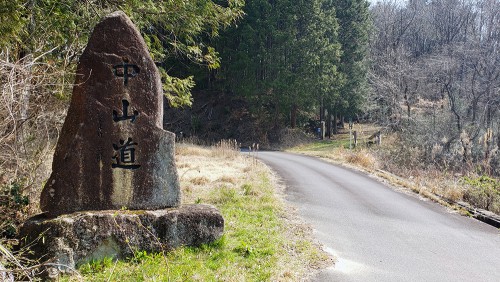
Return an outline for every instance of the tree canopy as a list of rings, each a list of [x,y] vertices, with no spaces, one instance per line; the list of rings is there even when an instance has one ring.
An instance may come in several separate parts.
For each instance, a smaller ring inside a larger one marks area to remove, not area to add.
[[[116,10],[124,10],[141,31],[147,43],[154,60],[165,69],[163,73],[167,97],[174,106],[187,105],[191,104],[190,91],[193,85],[192,77],[180,78],[170,77],[165,62],[172,58],[187,58],[193,63],[216,69],[219,65],[219,57],[214,48],[208,45],[206,39],[217,36],[221,29],[225,28],[243,16],[242,7],[245,1],[239,0],[217,1],[204,0],[188,1],[151,1],[125,0],[121,1],[105,0],[100,1],[44,0],[29,1],[21,0],[2,0],[0,11],[0,30],[1,34],[0,45],[3,54],[13,61],[30,58],[37,58],[42,55],[41,61],[56,65],[59,69],[72,71],[86,43],[94,25],[105,15]]]
[[[275,121],[288,117],[294,127],[298,109],[311,112],[327,103],[330,108],[337,107],[339,113],[356,113],[359,109],[363,94],[366,65],[365,56],[368,42],[367,29],[369,25],[368,4],[363,0],[332,1],[328,0],[303,1],[281,0],[271,1],[263,0],[248,1],[244,9],[246,16],[237,26],[222,34],[218,44],[223,64],[220,76],[224,79],[223,85],[233,93],[249,100],[252,107],[259,113],[269,112]]]

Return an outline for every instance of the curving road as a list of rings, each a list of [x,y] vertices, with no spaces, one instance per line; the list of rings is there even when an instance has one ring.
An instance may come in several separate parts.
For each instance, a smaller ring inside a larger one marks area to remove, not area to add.
[[[336,256],[337,262],[335,266],[320,272],[312,281],[500,281],[500,234],[499,230],[476,220],[456,214],[435,203],[421,199],[417,195],[397,191],[361,173],[333,165],[312,157],[279,152],[259,152],[259,158],[277,172],[283,179],[287,187],[286,194],[288,200],[298,207],[301,217],[313,227],[317,239],[324,245],[325,249]]]

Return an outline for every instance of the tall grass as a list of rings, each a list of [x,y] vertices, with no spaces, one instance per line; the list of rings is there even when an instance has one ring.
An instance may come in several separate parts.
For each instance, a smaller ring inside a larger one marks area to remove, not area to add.
[[[215,157],[230,158],[234,158],[239,155],[240,151],[240,146],[237,141],[235,139],[231,140],[221,140],[216,144],[212,147],[212,156]]]

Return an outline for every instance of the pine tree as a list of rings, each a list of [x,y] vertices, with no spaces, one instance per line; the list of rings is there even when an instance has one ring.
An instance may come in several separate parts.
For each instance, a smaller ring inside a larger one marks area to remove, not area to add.
[[[16,61],[33,57],[47,62],[60,73],[53,77],[58,80],[51,84],[71,86],[69,82],[73,80],[65,75],[74,72],[78,58],[85,46],[94,26],[102,17],[116,10],[123,10],[139,28],[147,43],[154,60],[165,66],[167,61],[171,63],[173,58],[177,60],[187,58],[190,62],[212,68],[219,67],[219,57],[214,48],[208,45],[206,38],[217,36],[221,29],[232,24],[242,16],[243,0],[229,0],[223,5],[216,1],[205,0],[189,1],[146,1],[132,0],[116,1],[108,0],[98,1],[42,0],[33,1],[1,0],[0,5],[0,47],[4,54],[10,54],[8,60]],[[192,78],[182,79],[169,76],[167,72],[163,72],[166,90],[172,90],[166,93],[173,105],[190,104],[190,89],[193,85]],[[61,98],[72,91],[64,88],[63,93],[58,93]]]
[[[336,14],[340,25],[339,34],[339,39],[342,45],[342,52],[340,70],[345,78],[345,82],[341,89],[341,93],[342,99],[332,105],[339,110],[341,114],[352,117],[358,113],[361,109],[363,100],[366,93],[367,53],[370,27],[369,4],[366,0],[332,0],[337,12]]]
[[[290,117],[290,126],[295,127],[298,109],[310,111],[318,104],[320,96],[337,95],[340,80],[337,70],[340,59],[340,47],[337,36],[338,25],[335,16],[334,8],[323,5],[323,1],[303,1],[279,0],[273,1],[255,0],[248,1],[245,10],[246,15],[243,21],[235,28],[223,35],[220,42],[223,66],[221,74],[230,91],[245,98],[260,115],[269,114],[276,123]]]

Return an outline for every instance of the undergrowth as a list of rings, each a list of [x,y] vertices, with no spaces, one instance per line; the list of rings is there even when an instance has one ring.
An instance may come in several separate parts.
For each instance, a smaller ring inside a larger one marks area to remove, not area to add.
[[[23,184],[16,182],[14,182],[0,186],[0,238],[13,238],[17,233],[18,226],[25,220],[29,203],[29,198],[23,194]]]
[[[467,201],[471,203],[475,206],[481,208],[500,214],[500,180],[494,179],[484,175],[477,177],[465,177],[462,179],[465,184],[469,188],[465,190],[463,198]]]

